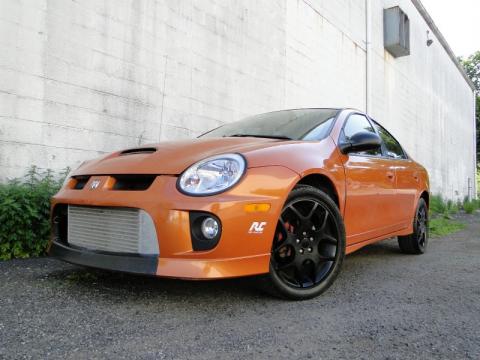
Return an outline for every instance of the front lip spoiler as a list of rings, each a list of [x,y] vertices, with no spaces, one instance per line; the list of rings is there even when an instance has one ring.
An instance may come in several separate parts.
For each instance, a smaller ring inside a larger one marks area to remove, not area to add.
[[[158,260],[158,256],[137,256],[120,254],[104,253],[81,249],[74,248],[56,241],[53,241],[48,251],[49,255],[67,262],[78,265],[102,269],[116,271],[138,274],[155,275],[157,270]]]

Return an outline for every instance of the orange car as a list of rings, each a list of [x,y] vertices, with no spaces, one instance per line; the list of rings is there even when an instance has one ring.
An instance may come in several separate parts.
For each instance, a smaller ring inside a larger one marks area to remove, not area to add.
[[[103,269],[188,279],[211,279],[257,275],[267,289],[285,298],[304,299],[318,295],[327,289],[338,275],[345,255],[374,242],[397,236],[401,250],[413,254],[424,253],[428,239],[429,179],[425,169],[410,158],[397,141],[380,125],[361,112],[349,109],[297,109],[267,113],[224,125],[192,140],[166,142],[115,152],[95,160],[85,162],[68,177],[64,186],[52,200],[53,234],[48,253],[68,262]]]

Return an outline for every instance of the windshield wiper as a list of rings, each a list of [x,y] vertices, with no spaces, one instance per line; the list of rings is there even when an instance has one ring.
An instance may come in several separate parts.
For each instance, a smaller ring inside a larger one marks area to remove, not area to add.
[[[290,140],[294,140],[291,138],[286,136],[276,135],[265,135],[247,134],[234,134],[232,135],[225,135],[222,137],[253,137],[260,138],[277,139]]]

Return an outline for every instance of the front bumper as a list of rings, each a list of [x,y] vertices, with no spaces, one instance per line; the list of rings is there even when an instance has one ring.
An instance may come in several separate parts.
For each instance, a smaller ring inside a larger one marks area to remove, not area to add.
[[[104,253],[69,245],[68,242],[52,241],[49,250],[51,255],[71,263],[104,269],[168,277],[196,279],[208,279],[234,277],[268,273],[271,245],[279,215],[288,194],[298,179],[298,175],[289,169],[278,166],[249,169],[240,183],[226,193],[203,197],[192,197],[179,193],[176,188],[176,176],[158,176],[146,191],[116,191],[107,187],[109,181],[108,176],[92,176],[83,190],[64,188],[52,199],[52,211],[58,205],[70,205],[104,207],[122,207],[143,209],[153,219],[159,247],[159,256],[146,256],[134,254],[112,253]],[[221,219],[222,227],[221,239],[213,249],[205,251],[195,251],[192,246],[189,215],[191,211],[209,212]],[[265,212],[247,212],[244,206],[254,203],[270,203],[270,209]],[[261,232],[251,232],[252,223],[265,223]],[[93,188],[89,186],[94,181],[100,181],[100,186]]]
[[[158,257],[154,256],[146,256],[124,255],[109,253],[104,253],[76,248],[70,246],[53,240],[49,249],[49,255],[73,264],[102,269],[138,274],[142,274],[155,275],[157,270],[158,261]]]
[[[253,275],[265,273],[265,265],[268,270],[269,254],[244,258],[221,259],[217,260],[183,259],[167,259],[154,256],[142,256],[108,253],[103,253],[82,249],[75,248],[52,240],[48,253],[49,255],[72,264],[107,270],[123,272],[135,274],[152,275],[162,277],[170,277],[188,279],[214,279]]]

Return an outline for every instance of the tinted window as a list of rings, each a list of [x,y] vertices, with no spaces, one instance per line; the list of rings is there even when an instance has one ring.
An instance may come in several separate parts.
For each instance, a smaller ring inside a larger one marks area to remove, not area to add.
[[[347,141],[354,135],[359,132],[364,131],[375,133],[375,131],[370,123],[366,117],[360,114],[353,114],[348,118],[346,123],[343,129],[342,135],[343,139],[342,141]],[[381,156],[381,149],[372,150],[356,153],[359,154],[376,155]]]
[[[372,126],[365,116],[358,114],[353,114],[348,118],[347,122],[344,127],[344,134],[347,140],[357,133],[363,131],[367,131],[375,133],[375,132]]]
[[[327,109],[303,109],[301,110],[291,110],[279,111],[257,115],[235,122],[224,125],[207,133],[199,137],[234,137],[239,136],[270,137],[287,138],[295,140],[301,140],[314,129],[317,130],[315,136],[315,140],[319,140],[328,135],[329,126],[318,128],[325,123],[331,124],[339,110]]]
[[[401,146],[389,132],[377,123],[375,122],[374,124],[385,146],[387,152],[387,156],[392,158],[405,159],[406,157]]]

